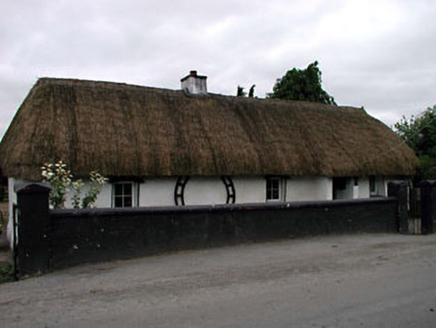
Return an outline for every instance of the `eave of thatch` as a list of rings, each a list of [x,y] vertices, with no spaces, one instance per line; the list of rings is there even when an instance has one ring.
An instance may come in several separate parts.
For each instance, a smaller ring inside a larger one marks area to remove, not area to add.
[[[36,83],[18,111],[0,145],[0,164],[6,176],[35,180],[40,180],[40,166],[48,161],[65,160],[76,176],[87,176],[90,170],[97,169],[106,176],[127,176],[150,177],[188,175],[212,176],[219,175],[266,175],[271,174],[290,175],[349,176],[384,175],[412,175],[418,163],[415,154],[389,128],[360,109],[304,102],[243,98],[209,94],[200,98],[178,91],[152,88],[116,83],[44,78]]]

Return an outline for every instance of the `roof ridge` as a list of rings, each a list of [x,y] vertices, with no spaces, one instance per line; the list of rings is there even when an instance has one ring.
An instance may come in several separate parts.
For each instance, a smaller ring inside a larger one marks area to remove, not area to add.
[[[125,87],[133,89],[145,89],[166,91],[177,92],[182,92],[182,89],[174,89],[155,87],[148,86],[123,82],[119,82],[96,80],[91,80],[71,78],[42,77],[38,79],[36,85],[58,84],[71,85],[92,86],[92,85],[100,87],[110,86],[115,87]]]
[[[305,106],[316,106],[320,108],[329,109],[356,110],[362,110],[366,113],[363,107],[343,106],[339,106],[315,102],[296,100],[290,100],[266,98],[251,97],[240,97],[233,95],[229,95],[217,93],[209,92],[205,95],[197,96],[199,95],[193,95],[185,92],[181,89],[173,89],[160,87],[156,87],[120,82],[97,80],[91,80],[75,78],[40,77],[35,85],[36,86],[50,84],[72,84],[87,86],[109,87],[137,89],[140,90],[148,90],[162,92],[175,92],[178,94],[183,94],[188,97],[195,98],[220,97],[241,101],[267,101],[271,103],[286,104],[290,104],[292,103]]]

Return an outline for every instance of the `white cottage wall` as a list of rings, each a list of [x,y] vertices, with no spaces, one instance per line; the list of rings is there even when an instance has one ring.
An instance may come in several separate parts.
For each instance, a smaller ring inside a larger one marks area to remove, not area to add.
[[[175,205],[174,198],[174,191],[177,179],[175,178],[161,178],[159,179],[149,179],[145,180],[145,182],[140,184],[139,201],[139,206],[171,206]]]
[[[112,186],[109,184],[105,184],[102,189],[99,195],[95,204],[95,207],[99,208],[110,207],[112,206]]]
[[[369,178],[367,177],[363,177],[358,179],[358,198],[368,198],[370,197],[369,184]]]
[[[286,180],[286,201],[333,200],[332,179],[327,177],[293,177]],[[186,205],[226,204],[227,195],[226,189],[220,177],[191,177],[186,185],[184,197]],[[160,178],[158,179],[148,179],[139,184],[135,184],[134,191],[135,205],[144,206],[174,206],[174,191],[177,178]],[[236,195],[236,204],[266,202],[266,181],[264,177],[232,177]],[[369,178],[359,178],[358,188],[354,187],[354,179],[348,179],[346,189],[339,192],[338,199],[367,198],[369,197]],[[105,208],[112,207],[112,183],[104,185],[94,207]],[[10,222],[12,217],[12,204],[16,202],[16,194],[14,190],[14,186],[25,181],[9,178],[9,210]],[[397,180],[393,177],[385,178],[377,176],[376,183],[378,194],[382,196],[386,195],[388,181]],[[72,191],[67,195],[66,208],[72,208]],[[89,189],[89,183],[85,182],[82,192],[82,198]]]
[[[316,194],[318,198],[316,199],[321,200],[332,200],[333,198],[333,182],[332,178],[324,177],[317,177],[317,187]]]
[[[24,182],[25,181],[13,178],[8,178],[8,196],[9,200],[8,207],[9,214],[8,217],[7,234],[7,238],[10,243],[10,244],[12,248],[13,238],[12,240],[13,230],[13,205],[17,203],[17,195],[14,189],[15,184]]]
[[[220,177],[191,177],[186,185],[184,195],[185,205],[192,205],[225,204],[227,199],[227,193],[226,188]],[[174,191],[174,185],[173,188]]]
[[[247,203],[257,203],[266,201],[266,182],[265,178],[261,177],[232,177],[235,189],[236,195],[236,203],[240,204]]]
[[[102,189],[95,202],[94,207],[99,208],[109,208],[111,207],[112,197],[112,187],[111,185],[107,183],[107,184],[103,185]],[[74,190],[70,185],[69,190],[69,191],[66,196],[65,208],[69,209],[73,207],[72,202],[72,198],[74,194]],[[80,195],[82,199],[86,195],[90,188],[90,183],[85,181],[80,194]]]
[[[287,184],[286,201],[292,202],[293,201],[299,201],[322,200],[332,200],[332,180],[326,177],[293,177],[287,180]]]

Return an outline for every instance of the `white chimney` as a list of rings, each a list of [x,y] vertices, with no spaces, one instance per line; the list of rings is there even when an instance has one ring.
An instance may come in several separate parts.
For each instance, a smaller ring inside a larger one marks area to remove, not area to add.
[[[197,71],[193,70],[191,70],[189,75],[181,79],[181,88],[190,94],[203,95],[207,94],[207,86],[206,79],[207,81],[207,76],[201,76],[197,75]]]

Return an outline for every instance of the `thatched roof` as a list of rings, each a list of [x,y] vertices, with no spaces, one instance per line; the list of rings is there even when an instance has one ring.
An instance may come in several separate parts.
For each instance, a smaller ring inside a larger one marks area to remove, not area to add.
[[[386,126],[370,116],[362,109],[340,107],[304,102],[246,98],[218,95],[196,96],[180,91],[153,88],[116,83],[44,78],[37,82],[19,109],[0,145],[0,165],[7,176],[33,180],[40,180],[40,166],[48,161],[64,160],[76,176],[87,176],[90,170],[95,169],[107,176],[132,176],[145,177],[191,175],[205,176],[226,175],[298,175],[341,176],[392,175],[412,175],[417,165],[417,160],[413,152]]]

